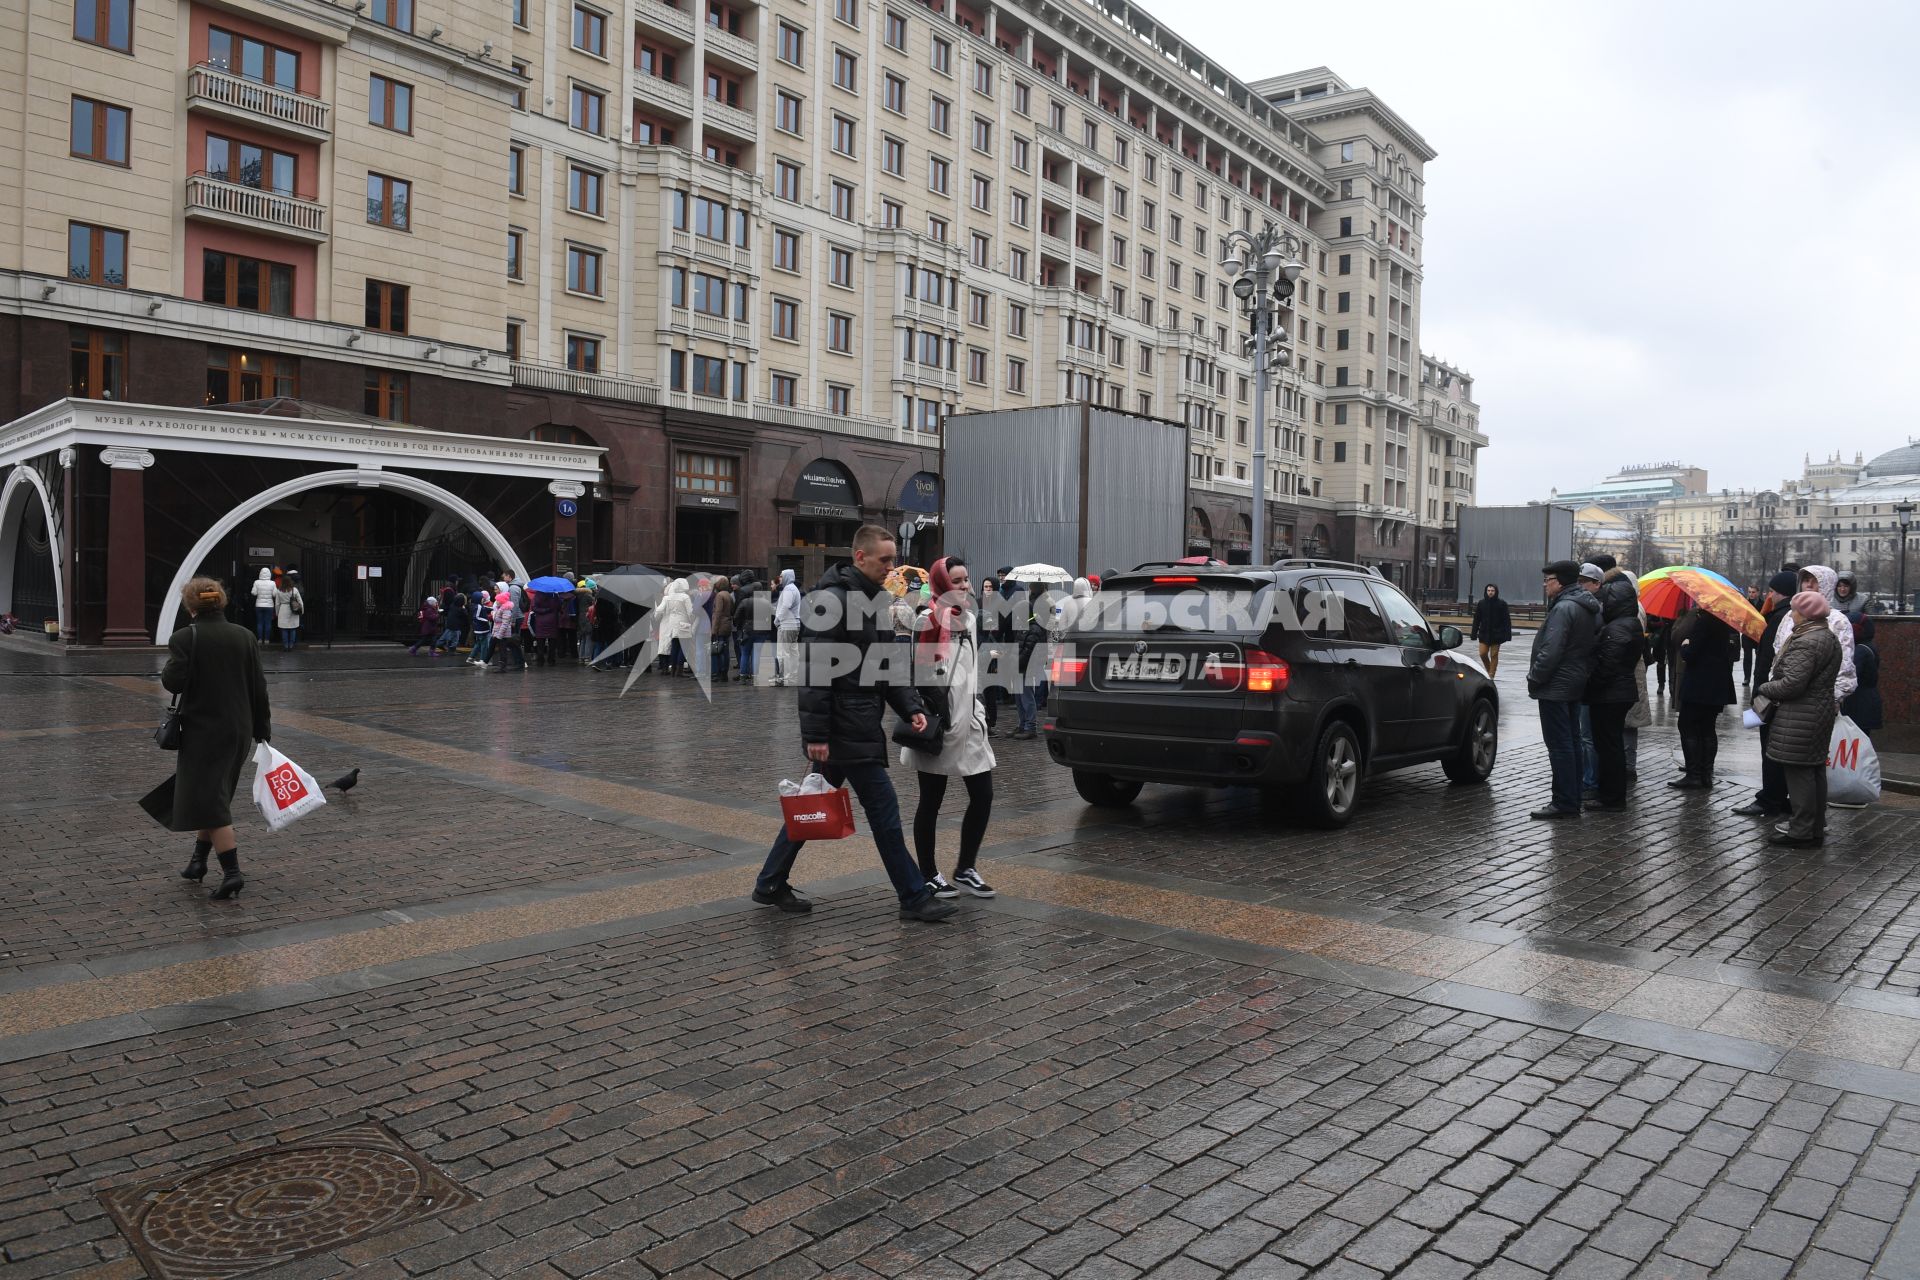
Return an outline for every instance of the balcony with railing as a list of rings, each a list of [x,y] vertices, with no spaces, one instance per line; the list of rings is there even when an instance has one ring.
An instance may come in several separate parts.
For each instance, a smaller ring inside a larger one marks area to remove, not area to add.
[[[530,389],[559,392],[652,405],[660,403],[660,389],[653,383],[638,379],[601,374],[524,361],[512,361],[511,368],[514,385]]]
[[[327,205],[296,195],[234,183],[202,172],[187,178],[185,212],[188,217],[210,220],[320,243],[328,238]]]
[[[674,35],[690,43],[693,36],[693,15],[688,11],[663,3],[659,0],[631,0],[632,8],[636,21],[656,30]]]
[[[951,333],[958,334],[960,327],[960,313],[955,309],[917,298],[900,298],[896,303],[896,315],[909,318],[921,326],[937,326]]]
[[[685,84],[651,75],[637,69],[633,72],[632,81],[636,101],[656,110],[664,111],[682,119],[691,119],[693,101],[691,88]]]
[[[758,70],[759,64],[758,49],[752,39],[729,31],[709,21],[704,28],[705,47],[708,53],[721,58],[733,65],[742,69],[752,71]]]
[[[734,137],[747,141],[754,141],[757,136],[754,118],[750,112],[727,104],[713,97],[706,97],[703,102],[704,119],[707,126],[716,127]]]
[[[190,110],[199,110],[308,140],[325,141],[330,138],[330,105],[323,100],[253,80],[209,64],[200,64],[189,69],[187,105]]]

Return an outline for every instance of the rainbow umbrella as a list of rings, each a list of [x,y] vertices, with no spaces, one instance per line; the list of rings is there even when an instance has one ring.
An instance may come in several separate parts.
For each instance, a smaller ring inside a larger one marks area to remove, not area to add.
[[[1676,617],[1686,601],[1691,601],[1704,611],[1757,641],[1765,632],[1765,619],[1730,581],[1718,573],[1696,566],[1667,566],[1644,575],[1638,581],[1642,606],[1649,616],[1668,618]]]

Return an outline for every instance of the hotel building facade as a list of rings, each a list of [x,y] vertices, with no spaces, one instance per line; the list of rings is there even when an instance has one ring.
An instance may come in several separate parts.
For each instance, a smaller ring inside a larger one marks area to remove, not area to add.
[[[0,560],[0,586],[44,604],[46,572],[20,559],[52,548],[62,634],[87,642],[151,636],[177,577],[199,565],[249,578],[258,563],[322,562],[349,623],[406,606],[399,583],[488,566],[770,565],[799,547],[840,546],[860,520],[916,524],[915,555],[938,547],[940,431],[952,413],[1083,399],[1187,424],[1191,442],[1189,538],[1228,558],[1251,544],[1253,375],[1223,259],[1227,234],[1273,222],[1300,239],[1305,267],[1285,319],[1294,356],[1273,379],[1268,448],[1269,548],[1367,561],[1411,589],[1445,585],[1456,509],[1471,500],[1481,433],[1470,377],[1419,352],[1427,142],[1379,98],[1322,68],[1246,85],[1134,5],[1063,0],[963,3],[502,0],[498,6],[430,0],[0,0],[0,366]]]

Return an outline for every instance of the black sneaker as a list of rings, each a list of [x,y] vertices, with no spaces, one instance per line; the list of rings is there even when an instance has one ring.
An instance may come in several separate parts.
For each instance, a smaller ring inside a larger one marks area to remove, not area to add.
[[[1535,820],[1549,820],[1576,819],[1581,816],[1581,809],[1561,809],[1556,807],[1548,806],[1531,812],[1529,816]]]
[[[955,914],[958,909],[955,903],[938,899],[930,889],[914,900],[900,906],[900,919],[927,922],[937,922]]]
[[[926,882],[936,898],[944,900],[956,898],[959,894],[959,889],[942,875],[938,874]]]
[[[996,891],[985,883],[976,869],[970,868],[957,872],[953,881],[958,887],[979,898],[991,898],[996,896]]]
[[[812,903],[794,892],[790,886],[782,886],[774,891],[766,891],[756,888],[752,894],[753,901],[760,904],[777,906],[781,911],[792,914],[804,914],[812,911]]]

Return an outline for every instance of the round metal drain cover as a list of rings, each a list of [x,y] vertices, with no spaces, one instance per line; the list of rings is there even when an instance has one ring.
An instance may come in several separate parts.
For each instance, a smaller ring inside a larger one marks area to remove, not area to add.
[[[332,1248],[472,1202],[476,1198],[444,1177],[381,1125],[371,1122],[252,1153],[167,1180],[103,1191],[100,1196],[151,1276],[164,1280],[237,1276]]]

